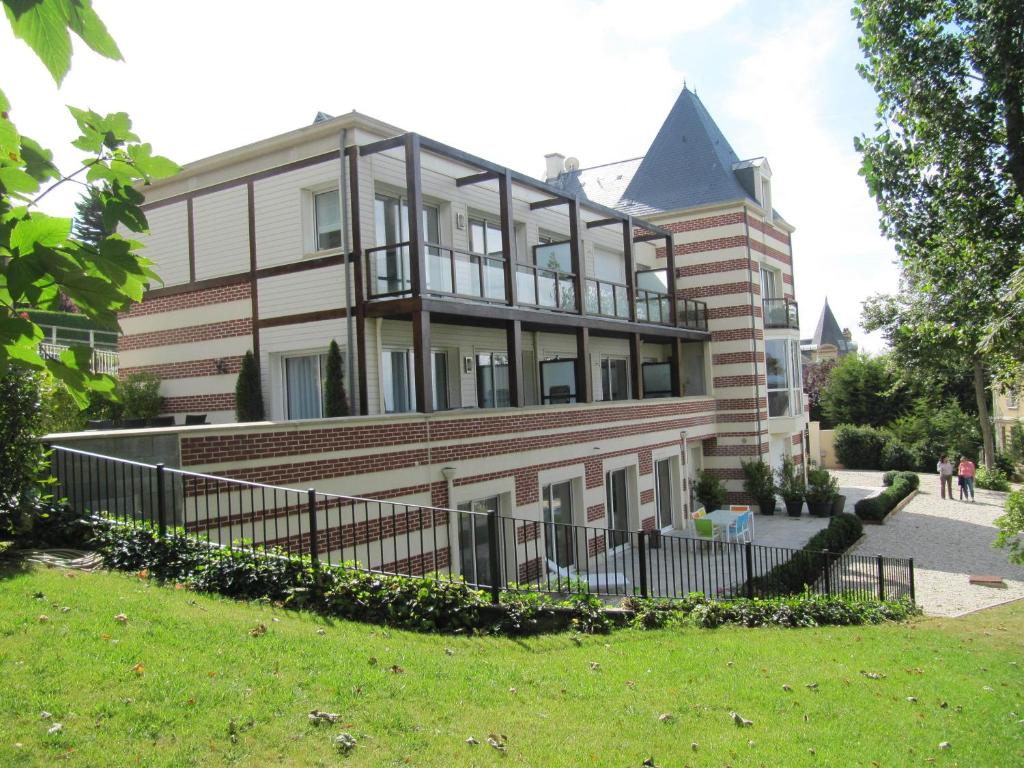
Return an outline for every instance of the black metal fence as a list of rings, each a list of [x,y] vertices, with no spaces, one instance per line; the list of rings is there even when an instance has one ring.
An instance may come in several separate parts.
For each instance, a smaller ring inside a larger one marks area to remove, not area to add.
[[[891,599],[914,596],[913,560],[817,552],[736,542],[705,541],[681,535],[563,524],[460,509],[449,509],[286,488],[197,473],[55,446],[50,460],[56,493],[80,513],[101,515],[116,521],[151,523],[162,537],[172,528],[217,546],[308,556],[314,564],[389,574],[463,579],[471,585],[489,591],[496,602],[502,590],[534,590],[558,594],[589,593],[605,598],[625,597],[684,598],[696,592],[712,598],[769,597],[792,592],[794,571],[802,581],[794,586],[822,594],[847,594]],[[775,569],[785,566],[791,571],[787,582],[779,578]]]

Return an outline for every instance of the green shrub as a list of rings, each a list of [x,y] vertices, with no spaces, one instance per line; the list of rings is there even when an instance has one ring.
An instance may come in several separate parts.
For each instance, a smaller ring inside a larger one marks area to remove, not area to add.
[[[999,531],[993,546],[1010,549],[1009,561],[1024,566],[1024,491],[1014,491],[1009,494],[1004,505],[1004,514],[994,521]]]
[[[324,395],[324,417],[337,417],[348,416],[350,412],[348,399],[344,386],[344,381],[342,359],[339,347],[336,341],[332,339],[330,344],[325,368]]]
[[[920,463],[920,459],[911,447],[894,438],[888,438],[883,445],[880,454],[880,468],[887,470],[916,470]]]
[[[806,490],[806,486],[802,471],[788,455],[783,460],[781,467],[776,472],[776,491],[787,502],[799,502],[804,500]]]
[[[702,471],[694,488],[695,495],[699,501],[709,512],[720,507],[726,500],[727,496],[725,487],[721,480],[706,471]]]
[[[861,521],[852,515],[845,513],[840,513],[831,518],[829,525],[810,539],[802,550],[796,553],[787,562],[779,564],[766,574],[755,578],[752,585],[755,593],[798,594],[817,581],[827,566],[829,559],[824,553],[837,554],[842,553],[861,537],[863,529]]]
[[[148,419],[157,417],[161,411],[162,399],[159,393],[160,381],[156,376],[148,372],[138,372],[127,375],[118,385],[118,396],[121,403],[121,414],[124,419]]]
[[[743,484],[745,492],[756,502],[774,498],[773,472],[769,464],[760,459],[752,462],[741,462],[742,469],[745,477]]]
[[[239,422],[264,421],[265,411],[261,383],[260,369],[252,351],[247,351],[243,358],[236,383],[235,394],[235,405],[236,417]]]
[[[42,421],[40,393],[37,375],[11,367],[0,373],[0,539],[23,534],[31,525],[31,516],[38,507],[43,490],[36,481],[45,467],[44,450],[37,438],[41,433]]]
[[[997,468],[989,470],[983,465],[977,467],[975,478],[975,485],[979,488],[1004,492],[1010,491],[1010,485],[1006,474]]]
[[[807,484],[805,496],[808,504],[830,502],[837,497],[839,488],[838,479],[827,470],[818,466],[808,471]]]
[[[846,469],[876,469],[880,467],[881,455],[886,439],[885,434],[878,429],[868,426],[859,426],[848,424],[842,424],[835,428],[834,441],[834,449],[837,457]]]
[[[894,472],[890,479],[891,484],[878,495],[859,500],[855,505],[855,513],[862,520],[881,521],[903,499],[918,488],[920,481],[919,475],[911,472]]]

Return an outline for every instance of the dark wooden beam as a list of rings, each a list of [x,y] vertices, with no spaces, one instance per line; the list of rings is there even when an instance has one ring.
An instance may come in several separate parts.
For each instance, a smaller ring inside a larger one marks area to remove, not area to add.
[[[593,391],[589,349],[589,328],[581,327],[576,330],[576,358],[575,362],[576,394],[577,403],[588,403],[593,401]]]
[[[666,234],[662,232],[657,233],[651,233],[643,235],[637,235],[633,237],[633,243],[643,242],[647,242],[655,240],[659,240],[665,238]]]
[[[632,394],[633,399],[639,400],[643,399],[642,373],[642,364],[641,351],[642,343],[640,334],[636,333],[632,333],[629,337],[630,357],[630,370]]]
[[[487,171],[459,178],[456,179],[456,187],[462,187],[501,178],[502,176],[496,172],[492,171]]]
[[[413,295],[422,296],[426,291],[426,269],[424,239],[422,228],[422,217],[423,205],[420,157],[420,137],[415,134],[405,134],[405,156],[407,191],[409,257],[410,261],[410,281]]]
[[[255,327],[261,329],[343,318],[347,317],[347,310],[343,306],[331,309],[319,310],[269,318],[262,318],[255,323]]]
[[[628,317],[630,321],[636,321],[636,275],[634,259],[632,235],[633,224],[632,217],[627,217],[622,223],[622,229],[624,256],[624,262],[627,284]]]
[[[419,311],[412,314],[414,369],[414,385],[417,403],[417,411],[423,413],[433,412],[431,349],[431,317],[429,312]]]
[[[359,146],[359,155],[365,156],[400,147],[406,144],[408,137],[413,134],[405,134]]]
[[[525,403],[524,371],[522,361],[522,324],[520,320],[506,321],[506,344],[509,363],[509,388],[510,406],[515,407],[523,407]]]
[[[585,223],[588,230],[591,229],[623,223],[628,219],[618,218],[603,218]]]
[[[187,240],[189,275],[189,281],[193,283],[196,282],[195,232],[194,223],[193,199],[189,198],[186,203],[187,225]]]
[[[350,197],[353,262],[353,280],[354,284],[357,357],[356,371],[359,415],[368,415],[368,387],[365,318],[365,289],[364,285],[362,239],[360,214],[359,157],[356,147],[348,147],[347,151],[349,162]]]
[[[571,269],[575,277],[575,285],[578,313],[581,317],[586,314],[585,290],[586,285],[585,276],[585,260],[582,252],[580,234],[580,204],[578,199],[570,199],[569,204],[569,238],[571,262]]]
[[[674,250],[674,241],[673,237],[670,233],[666,238],[667,282],[667,289],[669,293],[669,319],[672,326],[677,326],[676,276],[676,266]]]
[[[514,220],[511,172],[507,172],[499,178],[499,193],[500,225],[503,241],[503,248],[505,253],[504,270],[505,295],[509,306],[514,306],[518,305],[517,296],[516,253],[515,254]]]
[[[557,197],[536,201],[530,203],[530,211],[553,207],[568,203],[570,200],[566,198]]]

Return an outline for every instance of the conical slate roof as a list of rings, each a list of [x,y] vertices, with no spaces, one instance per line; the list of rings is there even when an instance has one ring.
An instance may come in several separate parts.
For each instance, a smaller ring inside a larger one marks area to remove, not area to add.
[[[645,156],[631,160],[562,173],[552,183],[574,194],[582,194],[594,201],[634,215],[647,215],[715,203],[754,199],[750,191],[744,188],[735,172],[740,160],[696,94],[685,85]]]
[[[826,298],[812,341],[813,346],[818,347],[824,344],[831,344],[841,351],[845,350],[848,344]]]

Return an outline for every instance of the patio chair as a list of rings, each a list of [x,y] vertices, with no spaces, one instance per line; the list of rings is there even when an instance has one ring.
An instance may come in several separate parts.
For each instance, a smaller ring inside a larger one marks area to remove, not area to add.
[[[730,505],[729,511],[738,513],[749,512],[752,508],[748,505]]]
[[[729,526],[726,533],[727,538],[735,542],[753,542],[753,517],[752,512],[748,511],[741,514],[734,523]]]
[[[703,541],[716,541],[717,539],[714,522],[702,516],[694,518],[694,529],[697,538]]]
[[[560,567],[551,559],[546,560],[549,572],[556,574],[560,580],[570,581],[574,579],[579,579],[585,581],[592,592],[609,592],[617,594],[626,594],[630,585],[629,581],[625,574],[620,572],[582,572],[570,567]]]

